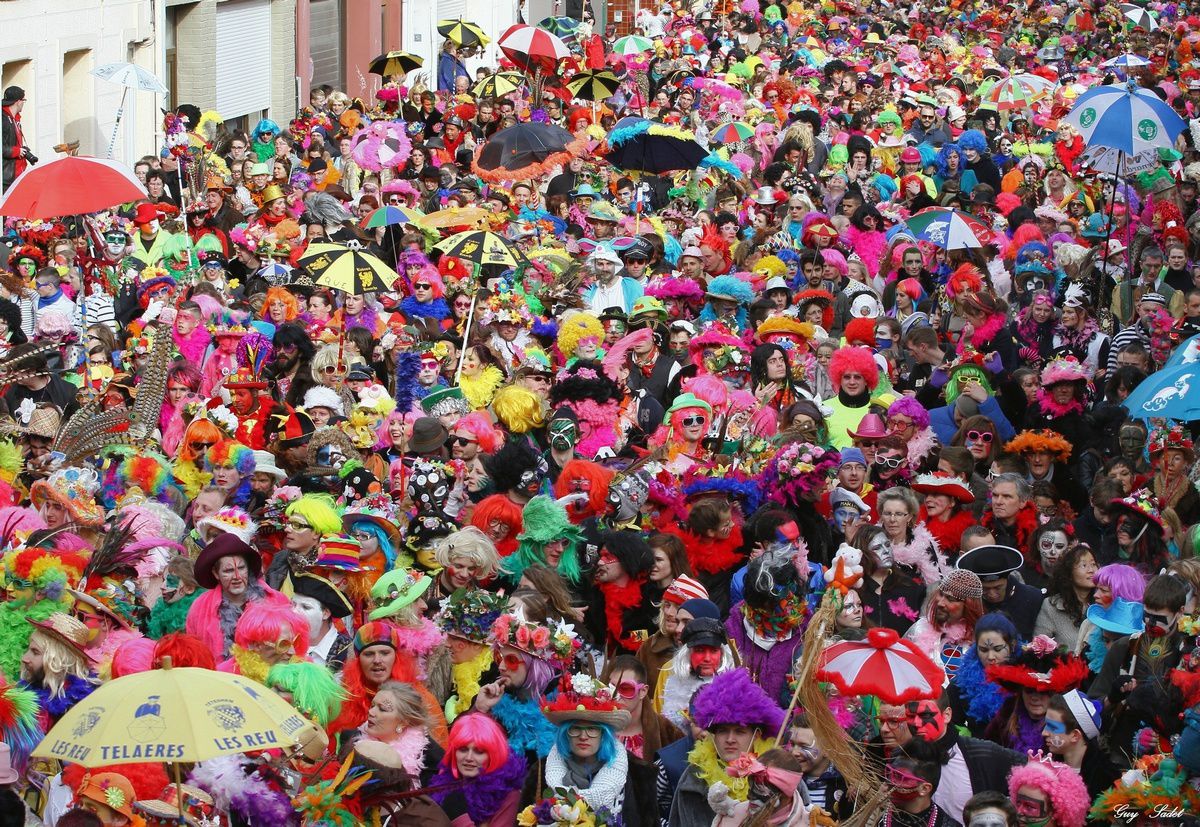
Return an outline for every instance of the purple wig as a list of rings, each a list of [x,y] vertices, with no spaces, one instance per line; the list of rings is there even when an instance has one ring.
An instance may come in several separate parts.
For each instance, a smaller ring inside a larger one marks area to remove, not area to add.
[[[887,413],[888,417],[895,415],[908,416],[919,429],[923,430],[930,426],[930,415],[927,409],[914,398],[902,396],[889,407]]]
[[[1109,588],[1114,598],[1122,599],[1137,603],[1142,603],[1146,583],[1142,574],[1133,566],[1122,564],[1110,564],[1099,569],[1094,576],[1094,581],[1097,586],[1105,586]]]
[[[779,730],[783,720],[783,712],[761,687],[754,683],[745,668],[739,668],[719,674],[696,694],[694,704],[696,724],[708,731],[719,725],[734,725],[758,728],[771,733]]]

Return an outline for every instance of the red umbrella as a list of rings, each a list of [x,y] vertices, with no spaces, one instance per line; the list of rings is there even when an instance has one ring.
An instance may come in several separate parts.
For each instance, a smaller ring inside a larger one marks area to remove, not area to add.
[[[123,165],[110,160],[87,157],[66,157],[29,168],[16,179],[0,202],[0,215],[32,219],[42,219],[96,212],[116,205],[147,199],[148,195],[132,171]]]
[[[523,24],[515,24],[507,29],[496,42],[502,52],[520,68],[526,71],[538,69],[544,74],[553,74],[559,61],[570,56],[570,51],[560,38],[543,29]]]
[[[826,647],[821,654],[816,680],[832,682],[842,695],[873,695],[890,704],[902,704],[912,700],[935,699],[940,695],[945,677],[943,670],[911,641],[901,639],[894,630],[885,627],[870,629],[865,641],[845,641]]]

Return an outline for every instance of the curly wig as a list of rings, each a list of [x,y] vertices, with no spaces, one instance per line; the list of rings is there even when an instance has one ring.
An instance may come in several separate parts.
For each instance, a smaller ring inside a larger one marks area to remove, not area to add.
[[[888,408],[887,413],[889,417],[895,414],[909,417],[920,431],[930,426],[930,415],[928,410],[914,398],[905,396],[898,399]]]
[[[559,499],[575,492],[574,481],[582,479],[588,482],[587,494],[588,498],[586,516],[595,516],[604,514],[607,509],[607,498],[613,473],[597,463],[579,458],[567,461],[554,484],[554,496]]]
[[[525,439],[510,440],[496,453],[484,458],[484,466],[497,491],[504,492],[518,487],[522,475],[525,471],[538,468],[542,461],[540,453]]]
[[[605,334],[603,326],[599,319],[591,313],[581,312],[575,312],[559,324],[557,335],[557,345],[564,358],[570,359],[575,353],[576,349],[580,343],[588,339],[595,339],[598,343],[603,341]]]
[[[857,372],[863,376],[867,383],[868,388],[873,391],[879,383],[879,368],[870,349],[863,347],[848,347],[837,350],[833,355],[829,365],[829,374],[835,388],[840,387],[843,374],[848,371]]]
[[[235,468],[242,477],[247,477],[254,473],[256,462],[253,451],[242,443],[226,439],[218,442],[209,449],[205,458],[208,469],[225,468]]]
[[[522,508],[504,494],[493,494],[480,501],[471,515],[471,525],[486,534],[490,524],[494,519],[509,527],[509,538],[515,538],[523,529]],[[450,537],[441,539],[440,543],[448,541]]]
[[[1020,787],[1029,786],[1038,789],[1049,798],[1053,808],[1052,824],[1056,827],[1083,827],[1091,802],[1085,783],[1077,771],[1067,765],[1054,761],[1032,759],[1027,763],[1013,769],[1008,778],[1008,790],[1011,798],[1015,800]]]
[[[986,137],[982,131],[975,129],[963,131],[957,141],[958,147],[965,151],[968,150],[973,150],[983,154],[987,153],[988,149],[988,145]]]
[[[478,566],[477,579],[486,581],[494,576],[499,566],[499,558],[495,545],[482,530],[472,524],[449,535],[437,539],[433,545],[434,558],[442,568],[448,567],[454,558],[465,558]],[[520,529],[518,516],[518,523],[514,528],[514,534]],[[519,511],[519,507],[513,504],[514,508]],[[483,503],[476,510],[477,514]]]
[[[276,300],[283,302],[285,309],[285,321],[291,321],[299,316],[299,306],[295,295],[283,287],[276,286],[268,289],[263,302],[260,316],[263,320],[268,318],[270,306]]]
[[[551,405],[556,408],[565,403],[575,403],[587,400],[601,405],[613,400],[622,399],[620,388],[604,373],[601,362],[590,360],[579,360],[573,365],[560,372],[550,394]]]
[[[531,391],[521,385],[507,385],[498,389],[492,399],[491,408],[500,423],[511,434],[519,435],[528,433],[545,425],[545,409],[542,400]]]
[[[1026,430],[1021,432],[1012,440],[1005,444],[1004,449],[1007,453],[1019,454],[1028,453],[1048,453],[1054,456],[1057,462],[1065,462],[1069,460],[1072,450],[1072,444],[1055,431],[1048,429]]]
[[[699,727],[710,731],[719,725],[735,725],[757,728],[769,734],[779,730],[783,720],[783,711],[751,677],[744,667],[717,674],[712,681],[697,692],[693,702],[693,720]]]

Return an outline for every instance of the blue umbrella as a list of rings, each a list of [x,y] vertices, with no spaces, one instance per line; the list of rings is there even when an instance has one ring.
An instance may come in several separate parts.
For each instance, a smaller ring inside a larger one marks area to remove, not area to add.
[[[1187,363],[1200,363],[1200,335],[1195,335],[1185,340],[1177,346],[1163,366],[1163,370]]]
[[[1141,89],[1132,81],[1125,84],[1105,85],[1087,91],[1078,98],[1065,120],[1079,130],[1087,147],[1104,146],[1129,155],[1160,147],[1170,147],[1188,124],[1168,104],[1148,89]]]
[[[1105,68],[1138,68],[1150,65],[1150,61],[1143,57],[1132,53],[1126,53],[1105,61],[1100,65]]]
[[[1131,418],[1138,419],[1161,418],[1188,421],[1200,419],[1200,361],[1182,361],[1173,367],[1167,367],[1152,374],[1137,387],[1122,404],[1130,413]]]

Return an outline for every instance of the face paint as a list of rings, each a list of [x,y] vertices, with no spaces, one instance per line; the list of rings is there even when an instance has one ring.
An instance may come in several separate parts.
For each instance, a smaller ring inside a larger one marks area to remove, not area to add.
[[[884,535],[880,534],[868,545],[868,551],[874,555],[879,562],[880,568],[889,569],[893,566],[893,556],[891,543]]]
[[[928,741],[933,742],[938,740],[946,733],[946,723],[942,712],[934,701],[928,700],[909,703],[907,707],[910,727]]]
[[[1049,822],[1053,814],[1050,810],[1049,802],[1031,797],[1018,791],[1014,802],[1020,823],[1028,827],[1041,827]]]
[[[1067,551],[1068,541],[1067,535],[1061,531],[1051,531],[1041,535],[1038,542],[1039,551],[1044,567],[1048,569],[1053,568]]]
[[[925,781],[906,769],[900,767],[888,766],[886,771],[887,781],[893,788],[890,795],[894,802],[905,802],[913,800],[920,796],[920,787]]]
[[[315,642],[319,641],[321,628],[323,623],[322,610],[321,604],[314,598],[298,595],[292,597],[292,607],[305,618],[309,625],[310,639]]]
[[[714,676],[721,663],[722,653],[719,647],[702,645],[693,647],[689,655],[689,660],[693,673],[700,677],[709,677]]]
[[[1164,637],[1170,634],[1173,629],[1175,622],[1170,615],[1156,613],[1148,611],[1143,611],[1143,619],[1146,635],[1150,637]]]
[[[845,528],[846,524],[851,523],[861,515],[858,509],[851,505],[847,505],[843,504],[836,507],[833,511],[833,517],[834,523],[839,532],[845,533]]]
[[[550,423],[549,431],[550,445],[553,450],[563,452],[574,450],[578,437],[576,424],[569,420],[559,419]]]

